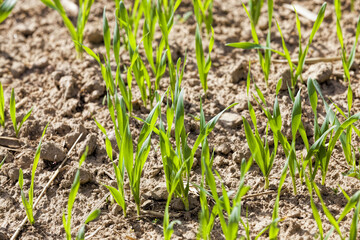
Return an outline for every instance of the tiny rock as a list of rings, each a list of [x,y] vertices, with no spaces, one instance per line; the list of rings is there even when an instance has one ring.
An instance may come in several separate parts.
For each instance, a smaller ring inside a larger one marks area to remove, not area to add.
[[[48,142],[44,142],[42,145],[41,150],[41,158],[43,158],[45,160],[53,162],[58,162],[63,161],[66,155],[63,149],[54,142],[52,141]]]
[[[240,82],[242,80],[246,80],[248,72],[247,67],[248,66],[245,60],[241,59],[236,63],[229,69],[229,73],[228,77],[230,80],[230,82],[235,84],[236,83]]]
[[[11,67],[11,72],[13,76],[17,78],[21,76],[25,71],[26,70],[26,66],[23,63],[19,62],[13,62],[12,66]]]
[[[331,76],[333,72],[333,65],[330,63],[316,63],[318,64],[311,65],[304,75],[306,76],[306,79],[310,77],[311,78],[316,80],[320,83],[322,83],[329,79]]]
[[[24,36],[26,37],[33,34],[36,29],[36,28],[34,24],[23,24],[21,23],[16,26],[15,30],[20,33]]]
[[[78,13],[78,6],[73,2],[69,0],[61,0],[61,3],[66,11],[68,15],[68,16],[73,17],[77,17]]]
[[[242,119],[240,115],[235,113],[227,112],[226,112],[219,119],[221,124],[227,127],[234,128],[235,128],[241,125],[242,121]]]
[[[80,171],[80,184],[85,184],[89,182],[93,181],[93,174],[89,171],[87,169],[83,169],[83,167]]]
[[[282,78],[282,81],[281,90],[285,90],[288,89],[288,86],[291,87],[291,76],[290,69],[286,69],[286,70],[282,72],[278,78],[278,79]]]
[[[217,148],[215,148],[216,151],[221,153],[225,155],[227,155],[231,150],[231,146],[230,148],[229,144],[225,143],[223,143]]]
[[[167,190],[166,185],[165,183],[160,183],[160,185],[159,183],[151,193],[151,197],[155,200],[167,200],[168,194]]]
[[[103,42],[103,37],[101,29],[94,27],[90,28],[89,27],[89,31],[87,35],[88,41],[94,44],[98,44]]]
[[[84,140],[87,133],[87,131],[85,127],[83,125],[79,124],[71,124],[71,132],[66,135],[65,138],[65,146],[68,148],[72,147],[75,142],[79,137],[82,132],[82,136],[80,140],[80,141]]]
[[[8,175],[10,179],[13,183],[17,182],[19,177],[19,169],[15,168],[11,168],[10,170],[9,168]]]
[[[51,76],[52,80],[56,82],[60,80],[62,76],[63,77],[64,76],[64,72],[62,71],[55,71],[51,73]]]
[[[85,141],[84,141],[79,149],[79,156],[83,154],[86,148],[87,145],[88,147],[88,151],[87,155],[89,156],[89,155],[93,154],[96,148],[97,137],[96,134],[95,134],[92,133],[87,135]]]
[[[60,88],[65,89],[65,95],[64,93],[65,99],[74,98],[77,94],[75,82],[74,78],[71,76],[65,76],[60,79]]]
[[[34,62],[33,67],[38,68],[46,68],[44,67],[48,66],[48,57],[44,56],[42,57],[41,57],[35,61],[35,64]]]

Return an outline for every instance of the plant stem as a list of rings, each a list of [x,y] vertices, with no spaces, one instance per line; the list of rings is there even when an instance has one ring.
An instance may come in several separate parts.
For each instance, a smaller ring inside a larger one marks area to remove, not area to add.
[[[264,188],[265,190],[269,188],[269,181],[268,177],[265,177],[265,187]]]
[[[77,50],[76,53],[77,51],[76,58],[76,59],[81,60],[83,60],[83,51],[79,49],[75,49]]]
[[[185,208],[186,211],[189,211],[189,202],[187,196],[183,201]]]
[[[137,215],[140,216],[140,206],[137,202],[136,206],[137,210]]]

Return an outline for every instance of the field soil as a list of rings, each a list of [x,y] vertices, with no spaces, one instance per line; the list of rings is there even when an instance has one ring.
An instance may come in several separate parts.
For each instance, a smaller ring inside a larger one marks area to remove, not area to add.
[[[31,116],[22,127],[18,141],[0,143],[0,159],[7,155],[6,161],[0,171],[0,239],[9,239],[15,232],[25,216],[18,183],[19,167],[24,170],[24,190],[29,189],[33,159],[44,127],[50,122],[43,144],[42,155],[35,176],[35,200],[54,173],[78,137],[83,134],[66,163],[52,183],[35,209],[35,223],[32,227],[27,221],[17,239],[64,239],[65,233],[62,223],[62,215],[66,208],[71,185],[78,165],[78,160],[86,145],[90,147],[89,154],[81,170],[81,185],[73,209],[72,228],[74,235],[91,209],[100,208],[101,214],[98,220],[90,223],[86,228],[88,234],[96,233],[90,239],[163,239],[162,216],[166,205],[167,193],[157,137],[153,134],[151,152],[145,165],[141,182],[141,197],[143,214],[138,216],[127,184],[128,217],[124,218],[121,208],[109,198],[109,191],[101,184],[116,185],[113,168],[105,150],[104,136],[94,123],[94,116],[115,139],[111,121],[104,99],[106,92],[99,65],[89,56],[84,53],[84,61],[77,60],[73,42],[58,13],[46,7],[38,0],[19,1],[8,19],[0,25],[0,80],[3,85],[7,112],[5,129],[0,129],[0,135],[4,137],[15,137],[8,110],[11,89],[15,88],[17,113],[19,120],[33,107]],[[221,176],[227,190],[236,190],[239,183],[241,159],[250,157],[242,122],[242,116],[250,121],[246,93],[246,77],[250,60],[252,77],[263,92],[269,105],[273,104],[277,80],[286,73],[287,64],[272,63],[268,88],[266,87],[256,51],[252,50],[247,51],[226,47],[226,43],[252,40],[249,20],[239,0],[214,0],[214,20],[215,42],[212,57],[213,63],[208,77],[209,93],[204,96],[198,75],[195,53],[195,20],[193,15],[184,21],[183,16],[192,9],[192,0],[183,0],[175,15],[175,23],[170,36],[170,43],[174,60],[184,57],[187,51],[188,59],[182,86],[185,90],[185,122],[191,146],[199,133],[199,123],[194,116],[199,116],[201,95],[207,121],[232,103],[239,103],[224,114],[209,137],[210,149],[215,149],[214,168]],[[285,162],[284,151],[280,148],[270,175],[270,190],[264,190],[264,179],[258,166],[254,163],[247,174],[244,182],[252,188],[242,202],[242,216],[245,221],[247,209],[251,236],[255,237],[263,228],[270,224],[281,172]],[[298,193],[294,196],[291,179],[288,175],[281,194],[279,216],[286,219],[280,223],[279,239],[313,239],[318,237],[318,229],[311,210],[309,194],[305,185],[297,181]],[[349,169],[339,141],[331,158],[325,185],[321,185],[321,178],[316,179],[325,203],[334,217],[338,218],[347,202],[339,186],[350,195],[360,189],[359,179],[342,176]],[[325,97],[347,112],[347,83],[343,81],[341,61],[304,66],[303,80],[312,75],[322,80],[320,85]],[[171,220],[181,220],[181,225],[175,225],[173,239],[196,239],[200,206],[198,190],[192,186],[190,197],[190,211],[185,211],[180,199],[173,199],[170,206]],[[279,22],[292,57],[297,59],[298,47],[298,35],[295,22],[295,13],[285,6],[290,3],[300,4],[316,14],[324,1],[291,1],[280,0],[274,2],[274,18]],[[336,34],[336,18],[332,1],[328,1],[324,20],[311,45],[308,57],[320,57],[339,56],[340,48]],[[101,55],[105,53],[102,37],[102,13],[105,5],[111,30],[114,25],[114,2],[100,0],[94,2],[86,28],[84,44]],[[356,22],[360,13],[360,4],[356,4],[354,13],[350,11],[350,3],[343,5],[343,28],[345,43],[350,47],[354,42]],[[291,139],[291,116],[292,104],[287,90],[282,90],[278,97],[284,125],[282,131]],[[313,116],[307,94],[306,85],[299,81],[298,88],[302,88],[303,121],[311,143],[313,143]],[[357,58],[351,70],[354,94],[353,113],[360,112],[360,66]],[[145,119],[151,108],[143,106],[138,88],[133,80],[133,92],[134,116]],[[265,44],[267,29],[267,7],[265,3],[257,28],[261,43]],[[252,99],[258,119],[259,132],[265,136],[266,119],[256,101]],[[304,46],[311,32],[313,22],[300,15]],[[201,176],[198,150],[192,172],[191,182],[199,185]],[[273,48],[281,50],[281,39],[273,20],[271,44]],[[142,123],[131,117],[132,141],[137,142]],[[323,222],[324,232],[330,230],[331,226],[322,209],[319,199],[314,197]],[[348,236],[353,214],[353,210],[340,224],[342,231]],[[224,239],[218,219],[212,233],[213,239]],[[129,55],[122,46],[120,58],[123,64],[129,65]],[[169,81],[167,72],[161,82],[161,92],[166,91]],[[298,156],[307,152],[299,137],[297,149]],[[320,122],[325,115],[324,104],[319,100]],[[354,147],[359,147],[359,138],[353,138]],[[146,66],[150,66],[141,50],[142,58]],[[203,37],[205,47],[208,43],[205,31]],[[244,229],[239,227],[239,236],[245,234]],[[339,239],[334,232],[331,239]],[[261,238],[266,239],[269,233],[265,233]],[[139,40],[143,30],[139,30]]]

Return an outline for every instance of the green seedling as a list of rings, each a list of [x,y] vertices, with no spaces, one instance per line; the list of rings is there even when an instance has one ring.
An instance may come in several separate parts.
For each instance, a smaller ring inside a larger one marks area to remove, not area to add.
[[[255,99],[260,106],[266,117],[267,117],[269,126],[273,133],[274,141],[274,145],[278,140],[282,146],[284,150],[285,155],[288,160],[288,166],[290,171],[290,175],[292,179],[293,185],[294,194],[296,194],[296,180],[295,178],[297,170],[299,173],[300,179],[302,179],[304,168],[302,168],[300,162],[297,160],[295,152],[296,141],[297,133],[299,133],[307,149],[309,149],[308,141],[305,129],[301,120],[301,107],[300,90],[294,100],[292,114],[291,129],[292,135],[291,144],[286,138],[281,131],[282,125],[281,111],[280,110],[277,98],[278,93],[279,93],[282,82],[283,81],[279,80],[276,89],[276,94],[273,111],[270,111],[263,94],[256,84],[254,84],[258,97],[254,95]],[[250,116],[252,116],[252,121],[256,123],[256,120],[254,111],[250,104],[249,108],[251,113]],[[272,161],[266,161],[270,163]],[[249,90],[249,83],[248,88]]]
[[[0,163],[0,170],[1,168],[5,162],[7,156],[6,155]]]
[[[129,13],[128,21],[127,21],[124,26],[120,21],[120,28],[126,27],[123,29],[127,28],[126,24],[130,26],[132,30],[132,35],[136,38],[139,26],[140,21],[142,17],[144,10],[141,0],[135,0],[134,2],[133,0],[133,5],[128,10],[130,14]],[[123,6],[123,1],[117,0],[115,0],[116,8],[116,9],[120,9],[122,3]],[[125,46],[127,49],[128,45],[126,44],[129,40],[125,38],[125,35],[123,35]],[[118,19],[119,17],[120,11],[116,11]],[[147,1],[149,0],[144,0]]]
[[[175,13],[180,4],[183,0],[176,0],[176,2],[173,0],[167,1],[169,0],[157,0],[157,4],[156,11],[158,19],[158,23],[162,34],[162,41],[164,41],[167,58],[170,83],[170,88],[171,98],[174,102],[174,97],[176,85],[177,81],[182,82],[178,78],[178,71],[176,71],[176,67],[179,67],[179,65],[175,65],[173,61],[170,47],[169,42],[169,35],[173,26]],[[159,54],[161,53],[160,51],[158,55],[157,53],[157,58],[159,58]],[[177,64],[181,64],[179,62],[179,58]],[[185,63],[183,65],[185,68]]]
[[[34,208],[33,208],[34,188],[35,173],[40,158],[41,146],[48,124],[47,124],[43,131],[41,138],[36,151],[32,168],[31,179],[31,183],[30,188],[28,192],[28,196],[29,200],[28,201],[26,197],[23,188],[23,172],[21,168],[19,170],[19,178],[18,180],[21,192],[21,197],[26,213],[28,219],[31,224],[34,224],[35,222],[33,214]]]
[[[218,209],[215,207],[210,211],[209,204],[208,206],[207,195],[211,195],[205,188],[206,183],[205,182],[205,165],[201,163],[202,174],[201,185],[198,187],[200,191],[200,199],[201,211],[199,215],[199,224],[198,239],[202,239],[206,240],[211,239],[211,232],[213,228],[214,224],[216,218]],[[202,144],[201,158],[201,162],[209,165],[211,170],[213,165],[214,155],[214,151],[210,158],[210,153],[207,138],[205,138]]]
[[[257,129],[257,120],[255,112],[253,106],[252,106],[249,98],[250,80],[250,69],[249,71],[247,81],[247,85],[248,107],[250,115],[254,128],[254,134],[248,121],[243,117],[243,123],[247,141],[253,158],[259,167],[263,174],[265,178],[265,184],[264,188],[268,190],[269,184],[269,175],[273,165],[274,159],[276,155],[278,144],[278,140],[274,138],[274,150],[270,153],[269,145],[268,140],[268,133],[269,125],[267,122],[266,129],[266,135],[263,141]],[[277,95],[275,99],[274,109],[273,113],[274,117],[279,117],[280,113],[278,104],[277,99]],[[281,122],[281,115],[279,120]]]
[[[346,117],[346,120],[342,123],[340,122],[335,113],[326,102],[319,85],[315,80],[308,79],[308,93],[313,112],[314,112],[314,133],[315,141],[313,145],[311,146],[303,163],[303,168],[305,168],[313,156],[315,160],[314,168],[312,168],[312,164],[309,164],[310,172],[310,180],[313,181],[319,167],[322,173],[322,184],[325,184],[325,180],[331,156],[338,139],[341,143],[344,150],[345,156],[350,165],[352,164],[351,143],[351,129],[355,129],[355,132],[359,131],[353,124],[360,119],[360,112],[351,116]],[[321,128],[317,122],[317,92],[321,97],[325,106],[326,114],[325,120]],[[325,141],[329,139],[327,144]],[[351,101],[352,97],[348,99]],[[350,154],[348,151],[350,147]]]
[[[3,87],[0,81],[0,125],[3,127],[5,127],[5,102],[4,98]]]
[[[90,10],[94,0],[79,0],[79,5],[78,3],[79,8],[76,27],[73,24],[67,15],[65,10],[62,5],[60,0],[41,0],[45,5],[55,10],[59,13],[62,18],[64,23],[68,30],[75,45],[76,53],[76,59],[83,59],[83,48],[80,46],[83,42],[83,35],[86,24],[89,16]]]
[[[230,43],[226,45],[228,46],[245,49],[256,49],[269,50],[273,52],[278,54],[283,57],[288,61],[290,71],[291,79],[291,86],[287,87],[290,89],[290,87],[292,91],[291,95],[295,95],[295,87],[297,83],[299,77],[301,76],[305,62],[306,57],[311,44],[316,33],[320,27],[325,15],[325,10],[328,3],[324,3],[320,9],[314,24],[308,41],[305,49],[302,48],[301,41],[301,24],[295,9],[296,15],[296,24],[299,35],[299,46],[298,65],[296,66],[292,63],[289,51],[288,50],[280,27],[277,21],[276,22],[277,27],[281,36],[284,53],[270,48],[269,46],[263,46],[259,44],[259,42],[254,39],[254,43],[244,42],[234,43]],[[253,32],[253,39],[255,35]]]
[[[263,55],[259,49],[254,46],[260,46],[258,37],[255,26],[259,17],[260,12],[263,1],[249,1],[250,9],[250,13],[244,4],[242,4],[245,11],[247,15],[250,20],[252,36],[254,43],[248,43],[244,42],[227,44],[227,46],[245,49],[258,49],[259,60],[264,76],[267,87],[268,85],[268,81],[270,72],[271,60],[271,53],[272,49],[270,48],[271,34],[272,17],[273,11],[273,0],[268,0],[268,32],[266,40],[266,47],[263,47],[265,54]],[[284,54],[279,54],[282,55]]]
[[[355,211],[352,223],[350,229],[350,239],[356,239],[357,235],[358,227],[358,219],[360,196],[360,191],[358,191],[350,198],[345,192],[345,197],[347,198],[348,202],[344,208],[338,220],[331,214],[329,210],[326,206],[321,195],[320,191],[315,183],[306,177],[306,183],[308,190],[310,194],[311,205],[313,213],[314,218],[317,224],[319,231],[320,239],[329,239],[335,229],[339,235],[340,239],[345,239],[340,229],[340,223],[349,212],[355,207]],[[319,212],[313,200],[312,193],[313,188],[321,203],[322,208],[327,218],[333,227],[329,230],[325,236],[323,231],[322,222],[320,218]]]
[[[199,28],[199,25],[197,25],[196,30],[195,41],[196,57],[199,74],[201,84],[205,94],[206,94],[208,89],[207,76],[210,70],[212,61],[211,60],[211,53],[213,48],[214,42],[214,31],[212,27],[211,28],[211,33],[212,33],[209,44],[208,50],[208,54],[206,60],[205,59],[203,47],[202,40]]]
[[[119,26],[123,27],[127,36],[127,46],[130,58],[131,64],[127,72],[128,87],[132,81],[132,73],[133,73],[137,84],[140,90],[141,96],[144,106],[148,105],[147,104],[147,99],[149,94],[150,99],[153,99],[152,94],[151,88],[151,84],[149,74],[143,62],[139,56],[139,52],[138,51],[139,47],[136,42],[136,37],[133,33],[128,13],[122,1],[121,0],[120,4],[117,16],[118,16]],[[104,12],[104,33],[106,32],[108,27],[106,18]],[[107,52],[111,51],[110,50],[110,33],[106,34],[109,38],[108,43],[109,47],[107,48]],[[105,44],[106,47],[106,41]]]
[[[71,187],[71,188],[68,200],[67,213],[67,217],[66,219],[65,212],[64,210],[62,218],[64,228],[66,233],[66,238],[67,240],[71,240],[71,224],[72,210],[75,200],[77,194],[80,186],[80,170],[81,166],[85,160],[87,155],[88,150],[87,146],[85,151],[82,155],[79,161],[78,169],[77,169],[73,183]],[[82,240],[84,239],[85,231],[85,225],[90,222],[96,219],[97,219],[100,214],[100,209],[96,209],[96,210],[89,214],[89,215],[82,226],[81,226],[76,238],[76,240]]]
[[[162,32],[167,35],[163,36],[157,47],[155,51],[156,52],[155,61],[153,55],[154,51],[152,46],[154,41],[154,36],[156,28],[156,23],[158,20],[161,21],[166,20],[164,22],[168,21],[164,12],[161,8],[158,10],[156,5],[151,3],[151,1],[142,1],[143,7],[144,8],[145,22],[143,28],[143,39],[144,47],[147,59],[151,67],[153,73],[155,77],[155,86],[154,91],[158,91],[160,86],[160,81],[166,70],[166,64],[167,60],[171,54],[168,55],[169,49],[166,45],[166,41],[167,37],[170,33],[171,29],[172,19],[169,19],[171,24],[162,28]],[[172,61],[169,64],[169,71],[171,71],[170,78],[170,84],[174,87],[171,89],[175,89],[175,86],[173,82],[176,82],[177,75],[179,71],[179,68],[175,74],[175,67]],[[153,91],[150,95],[150,103],[152,103],[154,99]],[[183,65],[183,69],[185,68],[186,62],[186,53]],[[176,67],[178,68],[181,61],[179,58]],[[169,6],[173,6],[175,4],[171,2]]]
[[[178,83],[174,95],[174,100],[170,108],[169,102],[167,102],[166,114],[167,132],[165,129],[163,121],[160,117],[159,120],[159,128],[157,133],[160,138],[160,145],[161,155],[163,163],[167,187],[168,193],[172,189],[171,181],[184,162],[186,167],[182,175],[187,180],[180,181],[175,191],[175,195],[180,198],[183,202],[186,210],[189,210],[188,196],[189,192],[191,171],[194,159],[194,155],[197,149],[203,141],[205,137],[207,137],[214,128],[221,115],[227,110],[237,104],[232,104],[206,123],[201,101],[200,102],[200,133],[191,149],[189,146],[184,121],[184,92]],[[171,141],[171,127],[175,124],[175,150]]]
[[[101,210],[99,209],[97,209],[95,210],[89,214],[84,222],[81,226],[77,234],[76,239],[77,240],[84,240],[85,238],[85,228],[88,223],[97,219],[99,216],[101,212]]]
[[[175,220],[171,222],[170,223],[169,216],[169,206],[173,195],[176,189],[176,187],[181,178],[181,174],[185,166],[183,164],[176,175],[175,176],[173,180],[172,178],[172,182],[171,186],[173,186],[169,193],[167,200],[166,206],[164,214],[163,223],[163,227],[164,239],[166,240],[170,240],[174,230],[173,229],[174,225],[176,224],[180,224],[182,223],[178,220]]]
[[[252,160],[247,161],[243,160],[241,165],[241,169],[240,184],[231,203],[230,196],[233,195],[233,191],[228,191],[227,192],[222,182],[221,184],[222,188],[222,195],[220,198],[217,192],[217,189],[214,175],[211,168],[209,164],[204,161],[206,159],[202,159],[202,165],[204,165],[206,180],[207,184],[210,189],[212,196],[216,203],[214,207],[217,209],[217,213],[219,217],[222,230],[226,239],[231,240],[237,239],[239,225],[241,217],[241,198],[249,191],[250,187],[244,184],[245,175],[251,166],[252,164]],[[216,171],[216,174],[221,181],[220,175]],[[227,222],[226,219],[226,215],[227,217]]]
[[[8,16],[9,15],[16,4],[17,0],[5,0],[0,2],[0,23],[4,21]]]
[[[139,54],[133,54],[135,55],[132,59],[131,65],[127,69],[127,88],[124,81],[121,76],[120,54],[120,31],[118,22],[116,20],[114,30],[112,46],[111,41],[110,31],[104,8],[103,17],[103,25],[104,43],[106,48],[105,63],[102,63],[99,55],[94,53],[91,49],[83,45],[80,46],[92,57],[97,61],[100,67],[103,79],[105,83],[106,87],[108,93],[113,97],[119,88],[121,94],[126,105],[127,109],[130,114],[132,113],[132,78],[131,74],[133,66]],[[114,58],[116,63],[116,73],[114,78],[112,75],[110,60],[110,52],[111,46],[113,49]]]
[[[352,166],[352,171],[353,169],[356,173],[356,167],[355,150],[352,143],[352,133],[355,132],[360,138],[360,132],[356,126],[352,124],[347,127],[345,132],[340,136],[340,139],[344,153],[346,159],[349,165]],[[334,102],[333,104],[339,113],[346,119],[348,119],[351,115],[352,106],[353,102],[353,92],[352,90],[350,80],[348,84],[347,101],[348,109],[347,114],[344,113],[340,107],[338,107]],[[334,115],[337,122],[338,122],[336,115]]]
[[[287,170],[290,166],[290,162],[294,160],[289,155],[283,167],[278,188],[277,196],[275,202],[272,217],[272,221],[268,228],[269,230],[269,239],[278,239],[278,235],[279,231],[278,223],[286,219],[284,218],[280,218],[279,215],[279,204],[281,193],[281,191],[287,175]],[[263,231],[267,231],[266,227]],[[292,153],[293,151],[294,147],[293,149],[292,147]]]
[[[354,11],[355,9],[355,0],[351,0],[351,11]]]
[[[213,0],[192,0],[193,4],[195,17],[199,27],[202,29],[202,23],[205,22],[206,30],[207,30],[207,34],[210,34],[212,30],[213,14]]]
[[[251,18],[254,23],[255,27],[256,26],[260,17],[261,11],[261,9],[264,3],[264,0],[249,0],[249,4],[250,14]]]
[[[124,101],[122,97],[119,98],[116,93],[114,97],[107,94],[108,108],[114,127],[116,140],[119,150],[119,159],[118,164],[115,164],[112,155],[112,149],[110,141],[107,136],[106,130],[96,121],[96,124],[106,137],[106,147],[107,153],[113,165],[118,186],[118,189],[105,185],[109,190],[118,204],[122,207],[125,217],[126,215],[126,209],[124,189],[124,173],[126,168],[129,179],[130,188],[137,207],[137,214],[140,215],[140,182],[143,169],[150,150],[151,142],[151,135],[156,125],[157,119],[160,114],[160,105],[162,101],[158,101],[157,103],[144,121],[137,144],[136,153],[134,159],[132,137],[129,122],[129,117],[126,113],[126,109]]]
[[[20,130],[23,124],[30,116],[33,108],[30,109],[23,118],[18,125],[16,118],[16,106],[14,89],[12,89],[10,101],[10,115],[13,125],[15,132],[16,137],[18,137],[19,133]]]
[[[357,22],[355,38],[355,41],[351,49],[349,56],[347,58],[346,47],[346,46],[343,40],[344,39],[342,30],[340,22],[341,20],[341,1],[339,0],[335,0],[334,2],[336,15],[337,19],[336,23],[338,40],[339,40],[341,47],[341,55],[344,72],[345,77],[350,84],[350,75],[349,70],[351,67],[353,63],[355,58],[356,48],[358,41],[358,40],[360,33],[360,15]]]

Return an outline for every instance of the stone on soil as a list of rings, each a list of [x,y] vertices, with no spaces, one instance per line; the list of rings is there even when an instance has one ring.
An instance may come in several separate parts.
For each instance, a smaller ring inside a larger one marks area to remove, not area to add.
[[[246,61],[242,59],[240,59],[229,69],[229,73],[228,77],[230,80],[230,82],[235,84],[241,81],[242,80],[246,80],[247,78],[248,71],[247,68],[248,65]]]
[[[65,89],[65,94],[64,92],[65,99],[67,99],[71,98],[76,97],[77,94],[75,82],[74,78],[71,76],[65,76],[60,79],[60,87],[61,89]]]
[[[21,76],[25,71],[26,70],[26,66],[23,63],[19,62],[14,62],[11,67],[11,72],[13,76],[13,77],[17,78]]]
[[[66,155],[62,147],[61,147],[56,143],[52,141],[48,141],[50,142],[44,142],[41,147],[41,158],[43,158],[45,160],[53,162],[59,162],[63,161]]]
[[[322,83],[328,80],[331,76],[333,72],[333,65],[330,63],[318,63],[311,65],[304,75],[306,77],[305,79],[311,78],[317,80],[317,82]]]
[[[240,115],[235,113],[227,112],[225,112],[220,118],[220,123],[226,127],[235,128],[241,125],[242,121],[242,119]]]
[[[89,156],[93,154],[96,148],[97,137],[96,134],[92,133],[87,135],[85,140],[81,145],[78,152],[80,157],[85,151],[87,145],[88,147],[88,151],[87,155]]]

